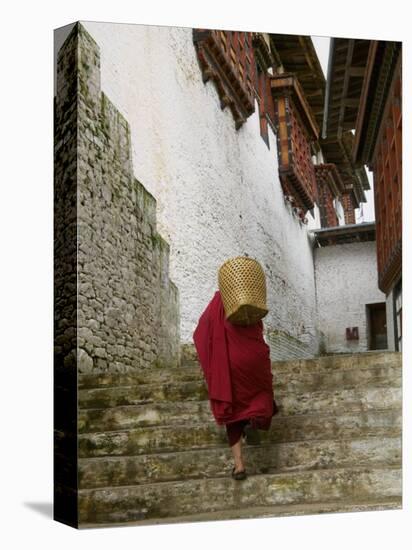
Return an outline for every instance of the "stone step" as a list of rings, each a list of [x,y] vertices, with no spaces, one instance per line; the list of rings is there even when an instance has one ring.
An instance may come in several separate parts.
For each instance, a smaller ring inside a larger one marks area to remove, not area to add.
[[[210,521],[220,521],[241,519],[264,518],[291,516],[309,515],[329,513],[336,513],[374,511],[394,510],[402,508],[402,496],[389,498],[351,499],[349,501],[341,500],[324,503],[294,504],[266,506],[252,506],[211,512],[199,513],[163,518],[155,518],[143,520],[131,521],[122,522],[126,526],[141,525],[174,524],[178,523]],[[85,522],[80,525],[81,529],[119,526],[118,522],[111,522],[91,523]]]
[[[173,517],[197,513],[206,513],[231,510],[253,506],[303,505],[353,500],[392,499],[401,496],[402,472],[400,468],[357,467],[280,473],[251,476],[242,482],[234,481],[229,477],[167,482],[119,487],[106,487],[102,489],[80,489],[78,498],[80,523],[92,523],[123,522]]]
[[[124,405],[134,405],[165,401],[202,400],[208,400],[207,386],[202,378],[197,381],[183,381],[158,384],[147,384],[112,387],[104,387],[79,390],[79,408],[103,408]],[[334,373],[307,373],[299,375],[292,373],[282,373],[277,376],[273,384],[276,395],[280,397],[285,394],[301,394],[323,389],[328,391],[348,388],[375,387],[400,387],[402,382],[400,369],[395,367],[371,367],[360,371],[355,369]]]
[[[281,371],[297,369],[301,371],[316,371],[320,369],[332,370],[344,370],[354,368],[362,368],[374,365],[396,365],[402,363],[402,353],[391,351],[369,351],[360,353],[346,353],[317,356],[307,359],[290,359],[278,361],[272,361],[272,370]],[[191,368],[199,365],[199,361],[184,359],[181,364],[186,368]]]
[[[231,451],[227,445],[211,449],[207,449],[171,452],[133,456],[90,458],[80,458],[78,466],[80,488],[92,488],[110,486],[130,485],[187,479],[220,477],[230,475],[233,461]],[[385,464],[389,466],[399,465],[401,461],[401,440],[399,436],[392,437],[374,437],[346,439],[334,439],[322,441],[301,441],[255,446],[245,445],[244,450],[245,463],[248,473],[253,475],[283,471],[294,471],[335,467],[364,466]]]
[[[193,421],[209,421],[213,418],[208,400],[199,401],[195,400],[143,403],[134,404],[135,400],[132,392],[117,392],[116,397],[108,398],[105,402],[107,408],[78,409],[78,428],[80,432],[98,430],[103,431],[121,428],[125,429],[137,425],[177,424]],[[362,411],[374,409],[401,407],[402,388],[392,387],[375,388],[365,387],[347,389],[299,393],[289,393],[276,392],[275,395],[280,414],[287,415],[323,414],[329,411],[340,410],[357,410]],[[102,405],[102,401],[94,401],[89,403]]]
[[[308,391],[313,391],[319,389],[370,386],[376,387],[395,386],[400,386],[402,383],[402,375],[400,363],[395,365],[371,365],[361,368],[356,367],[348,369],[335,370],[301,371],[296,372],[291,369],[290,371],[280,371],[274,375],[274,388],[289,390]]]
[[[189,382],[193,380],[199,380],[203,375],[199,364],[196,363],[185,366],[173,368],[154,368],[131,371],[126,373],[100,373],[78,374],[78,389],[86,388],[113,387],[139,385],[151,383],[156,384],[160,384],[174,382]]]
[[[332,372],[338,370],[349,370],[355,368],[360,369],[367,368],[371,366],[397,366],[401,367],[402,361],[402,353],[385,351],[379,352],[374,351],[354,354],[338,354],[315,357],[311,359],[303,359],[280,361],[272,363],[272,369],[276,372],[280,372],[284,370],[298,372],[316,372],[326,370]]]
[[[192,422],[199,417],[195,415],[186,419],[183,423],[157,426],[144,426],[132,429],[112,431],[83,433],[79,434],[79,457],[125,456],[208,448],[219,446],[228,446],[225,426],[217,426],[213,419],[205,422]],[[332,411],[323,415],[310,415],[274,416],[269,432],[260,431],[262,444],[297,441],[359,438],[371,436],[392,437],[399,435],[401,430],[402,412],[400,408],[392,409],[347,412]],[[64,438],[59,444],[60,452],[64,452]]]
[[[148,403],[171,401],[181,401],[185,400],[198,401],[207,399],[207,388],[205,384],[202,380],[194,380],[175,383],[148,384],[102,388],[84,389],[79,390],[78,395],[79,408],[102,408],[113,407],[121,405],[138,405]]]
[[[300,375],[308,377],[308,383],[317,384],[317,377],[321,378],[321,383],[326,383],[329,375],[332,384],[338,384],[345,380],[344,372],[353,370],[352,374],[348,374],[349,378],[355,376],[355,372],[374,367],[382,369],[386,367],[401,368],[402,356],[399,352],[370,352],[360,354],[327,356],[314,359],[272,362],[272,370],[278,384],[288,384],[295,380],[297,384],[301,379]],[[102,373],[78,374],[78,389],[88,388],[111,387],[140,385],[149,383],[158,384],[182,382],[203,379],[203,374],[198,361],[187,362],[183,366],[174,368],[154,368],[124,373]],[[313,379],[309,375],[313,373]]]

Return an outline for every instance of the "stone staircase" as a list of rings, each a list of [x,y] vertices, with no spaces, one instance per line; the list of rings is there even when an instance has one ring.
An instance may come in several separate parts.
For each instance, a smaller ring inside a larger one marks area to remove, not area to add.
[[[217,426],[211,413],[200,366],[193,360],[178,368],[163,369],[159,368],[128,374],[84,374],[79,376],[79,527],[92,527],[125,523],[147,524],[307,514],[326,512],[392,509],[401,507],[401,354],[388,352],[370,353],[351,355],[327,356],[311,360],[273,362],[275,396],[281,412],[273,418],[270,432],[261,432],[261,445],[244,447],[245,460],[249,478],[239,482],[231,479],[232,458],[224,426]]]

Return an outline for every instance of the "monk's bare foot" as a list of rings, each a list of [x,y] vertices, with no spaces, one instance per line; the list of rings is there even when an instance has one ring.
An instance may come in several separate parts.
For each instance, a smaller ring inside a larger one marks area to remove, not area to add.
[[[242,441],[240,438],[239,441],[231,447],[234,459],[234,463],[235,473],[240,472],[245,470],[245,468],[242,455]]]

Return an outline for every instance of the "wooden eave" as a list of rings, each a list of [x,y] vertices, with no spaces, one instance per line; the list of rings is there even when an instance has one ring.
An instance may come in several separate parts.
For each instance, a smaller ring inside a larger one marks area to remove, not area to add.
[[[318,58],[311,37],[309,36],[270,34],[271,49],[274,54],[281,62],[283,68],[286,73],[292,73],[296,74],[304,92],[306,98],[314,114],[318,127],[320,128],[323,120],[324,98],[326,81]]]
[[[321,140],[321,145],[324,158],[326,162],[335,164],[344,184],[345,192],[352,192],[355,203],[355,208],[359,207],[360,202],[366,202],[364,191],[370,188],[369,182],[364,166],[358,167],[354,166],[351,155],[354,137],[352,131],[348,131],[341,135],[341,139],[333,139]]]
[[[304,92],[295,74],[283,74],[270,77],[272,93],[273,97],[288,96],[292,99],[302,119],[308,133],[312,139],[317,140],[319,136],[319,129],[314,115],[305,97]]]
[[[373,159],[377,138],[382,121],[387,98],[397,64],[401,62],[401,52],[402,46],[400,42],[372,41],[369,49],[365,76],[362,89],[358,114],[356,122],[355,139],[352,156],[355,164],[370,164]]]
[[[347,164],[351,167],[351,171],[354,175],[354,187],[356,195],[358,202],[366,202],[366,198],[364,194],[364,190],[369,190],[370,188],[369,180],[367,176],[366,171],[364,166],[355,166],[353,162],[352,155],[353,147],[355,138],[353,133],[351,131],[343,133],[341,140],[345,157]]]
[[[315,230],[312,232],[315,238],[315,241],[319,247],[334,245],[345,244],[356,242],[375,241],[376,239],[376,231],[375,222],[365,222],[365,223],[345,225],[331,228],[324,228]]]
[[[322,135],[325,138],[331,139],[335,137],[339,138],[345,131],[354,129],[359,107],[359,103],[365,72],[370,40],[332,38],[328,74],[326,97]]]
[[[252,40],[252,44],[254,48],[255,57],[262,71],[266,71],[274,66],[276,62],[274,56],[271,52],[262,34],[263,33],[253,33]]]

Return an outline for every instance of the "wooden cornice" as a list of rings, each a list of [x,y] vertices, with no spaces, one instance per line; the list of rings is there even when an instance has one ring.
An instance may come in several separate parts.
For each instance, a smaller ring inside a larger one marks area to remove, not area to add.
[[[367,97],[370,86],[374,64],[375,63],[378,41],[371,41],[367,61],[364,80],[360,98],[360,104],[356,122],[355,139],[353,149],[353,157],[355,161],[358,157],[358,153],[360,144],[360,140],[361,128],[363,127],[365,118]]]
[[[204,83],[210,79],[214,82],[219,95],[222,109],[228,106],[232,113],[235,120],[236,129],[238,129],[255,110],[253,90],[249,89],[236,73],[230,62],[227,54],[225,54],[217,40],[217,31],[201,29],[193,29],[193,38],[202,72]]]
[[[254,48],[255,57],[259,66],[262,71],[266,72],[268,69],[273,67],[275,63],[275,59],[268,46],[262,34],[263,33],[253,33],[252,40],[252,44]]]
[[[401,56],[401,42],[372,41],[370,45],[365,74],[360,99],[360,105],[356,122],[355,139],[352,156],[355,164],[372,164],[378,134],[383,118],[386,102],[396,68]]]

